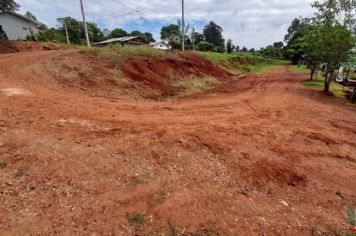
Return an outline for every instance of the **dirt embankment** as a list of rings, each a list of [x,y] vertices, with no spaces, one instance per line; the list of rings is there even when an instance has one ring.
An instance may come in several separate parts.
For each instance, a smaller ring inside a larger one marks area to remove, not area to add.
[[[175,95],[177,91],[175,87],[169,84],[169,77],[175,77],[181,79],[189,79],[190,76],[201,77],[210,76],[223,81],[233,75],[229,72],[217,66],[210,61],[194,54],[182,54],[174,58],[139,58],[129,59],[124,62],[122,66],[122,71],[130,78],[135,81],[139,81],[144,83],[151,88],[160,91],[164,95]]]
[[[170,102],[131,100],[124,96],[113,100],[111,94],[118,95],[123,87],[120,83],[121,75],[110,61],[98,60],[71,50],[63,51],[0,54],[0,235],[214,235],[339,235],[348,227],[348,211],[356,206],[356,109],[318,91],[302,87],[301,83],[308,76],[290,73],[287,68],[278,68],[265,74],[249,75],[243,79],[223,84],[210,95]]]
[[[44,51],[57,50],[63,48],[63,47],[58,44],[50,43],[38,43],[34,42],[18,41],[0,41],[0,54],[14,53],[21,52],[40,51]]]
[[[176,82],[181,80],[202,79],[206,77],[212,77],[219,81],[224,81],[231,77],[231,73],[217,66],[210,61],[195,54],[184,54],[176,53],[161,57],[140,57],[128,58],[118,62],[115,58],[109,59],[103,59],[73,50],[62,50],[48,54],[44,57],[38,55],[28,76],[35,74],[44,74],[44,78],[33,78],[32,83],[37,83],[41,84],[46,83],[50,86],[74,89],[86,93],[96,96],[101,96],[114,98],[118,98],[124,95],[145,98],[158,98],[177,95],[180,91],[180,88],[176,86]],[[0,43],[0,53],[35,52],[46,51],[60,49],[58,45],[46,43],[20,42],[5,41]]]

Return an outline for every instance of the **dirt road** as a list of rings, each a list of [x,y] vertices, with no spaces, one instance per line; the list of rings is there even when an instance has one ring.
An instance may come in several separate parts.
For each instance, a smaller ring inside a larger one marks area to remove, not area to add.
[[[133,99],[126,97],[111,99],[64,86],[53,78],[62,71],[56,67],[56,58],[66,58],[66,51],[6,54],[0,57],[0,234],[5,235],[178,235],[339,235],[347,225],[348,206],[356,206],[356,108],[318,91],[304,88],[300,83],[308,76],[290,73],[287,67],[275,69],[265,74],[253,75],[221,85],[209,94],[173,102],[159,102]]]

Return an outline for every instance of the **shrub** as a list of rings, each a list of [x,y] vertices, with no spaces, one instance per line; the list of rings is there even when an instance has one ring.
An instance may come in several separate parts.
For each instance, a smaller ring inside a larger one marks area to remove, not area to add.
[[[210,51],[214,51],[215,48],[214,45],[206,41],[201,41],[197,46],[197,50],[202,51],[206,51],[204,52]]]

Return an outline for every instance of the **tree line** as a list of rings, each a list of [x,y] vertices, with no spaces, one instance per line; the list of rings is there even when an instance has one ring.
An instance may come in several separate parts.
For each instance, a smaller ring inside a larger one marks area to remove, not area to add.
[[[314,17],[310,18],[297,18],[293,20],[284,39],[287,43],[285,50],[285,57],[299,64],[303,62],[307,64],[311,70],[311,80],[318,69],[322,69],[325,79],[325,90],[329,91],[330,82],[334,79],[341,64],[348,61],[351,57],[355,57],[355,53],[351,50],[355,48],[356,38],[356,4],[355,0],[326,0],[324,1],[315,1],[312,5],[316,11]]]

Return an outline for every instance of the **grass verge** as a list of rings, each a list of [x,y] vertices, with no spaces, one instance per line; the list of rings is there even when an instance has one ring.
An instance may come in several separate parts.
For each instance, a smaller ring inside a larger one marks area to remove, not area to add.
[[[179,78],[171,74],[170,74],[167,79],[168,82],[171,86],[176,87],[178,92],[177,97],[186,97],[193,96],[199,94],[216,86],[219,82],[216,78],[207,76],[203,77],[190,76],[186,78]]]
[[[157,50],[150,47],[143,47],[145,46],[137,47],[127,47],[117,46],[113,46],[109,48],[90,47],[92,48],[80,47],[80,52],[84,54],[88,54],[97,57],[101,59],[110,59],[114,60],[119,61],[129,58],[136,57],[168,57],[169,54],[166,52],[161,50]]]
[[[309,88],[324,89],[324,78],[320,76],[317,77],[317,78],[313,80],[305,81],[303,83],[304,86]],[[338,98],[345,99],[346,101],[346,94],[342,86],[334,82],[331,82],[330,86],[330,90],[334,95],[334,96]]]
[[[198,54],[215,63],[216,64],[235,69],[235,70],[246,73],[259,73],[264,72],[274,67],[290,64],[288,61],[267,59],[252,53],[237,53],[227,54],[212,52],[197,52]]]
[[[298,73],[310,73],[310,70],[304,65],[299,66],[295,65],[294,65],[292,66],[291,66],[289,70],[291,71],[289,72]]]

